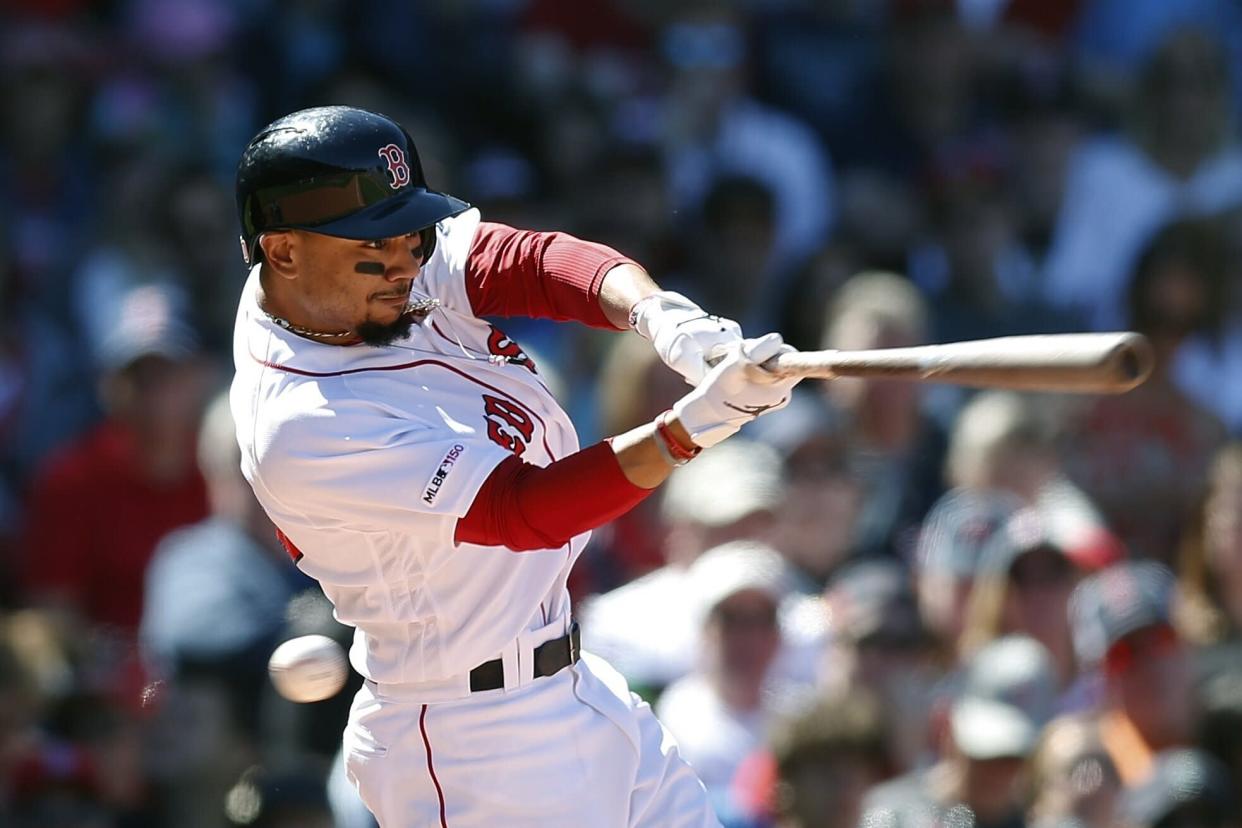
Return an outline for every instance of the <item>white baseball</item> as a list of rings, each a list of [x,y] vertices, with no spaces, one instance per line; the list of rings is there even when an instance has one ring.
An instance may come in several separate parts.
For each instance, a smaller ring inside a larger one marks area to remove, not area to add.
[[[270,657],[268,667],[271,680],[280,694],[291,701],[303,703],[320,701],[336,695],[345,684],[348,671],[345,653],[338,643],[325,635],[305,635],[288,640],[279,645]]]

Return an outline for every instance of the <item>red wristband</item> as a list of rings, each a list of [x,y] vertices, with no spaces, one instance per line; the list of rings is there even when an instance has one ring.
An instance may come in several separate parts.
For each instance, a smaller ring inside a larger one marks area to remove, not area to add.
[[[655,424],[657,434],[663,441],[674,459],[680,464],[688,462],[695,457],[702,451],[702,447],[696,445],[691,449],[686,447],[676,439],[667,423],[667,419],[671,414],[671,410],[666,410],[656,417]]]

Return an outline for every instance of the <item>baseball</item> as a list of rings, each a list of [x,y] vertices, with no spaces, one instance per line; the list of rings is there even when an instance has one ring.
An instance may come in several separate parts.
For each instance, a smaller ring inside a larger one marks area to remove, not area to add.
[[[325,635],[305,635],[285,641],[276,648],[269,659],[268,669],[273,684],[282,696],[294,702],[304,703],[320,701],[332,697],[342,689],[347,677],[347,663],[345,653],[338,643]]]

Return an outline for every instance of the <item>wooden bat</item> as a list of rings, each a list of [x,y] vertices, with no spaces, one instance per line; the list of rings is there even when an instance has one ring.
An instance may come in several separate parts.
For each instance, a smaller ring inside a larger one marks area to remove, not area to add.
[[[827,379],[847,377],[902,379],[977,387],[1079,393],[1123,393],[1141,384],[1151,372],[1154,357],[1148,340],[1136,332],[1085,333],[1018,336],[909,347],[852,351],[832,350],[781,353],[763,364],[764,369],[785,376],[801,376]]]

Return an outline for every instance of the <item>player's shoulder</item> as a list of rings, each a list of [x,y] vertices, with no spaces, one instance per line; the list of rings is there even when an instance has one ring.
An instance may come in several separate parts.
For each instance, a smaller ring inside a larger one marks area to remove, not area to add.
[[[461,213],[443,220],[437,224],[437,249],[433,254],[433,259],[442,252],[448,257],[467,254],[474,237],[482,221],[481,212],[473,207]]]
[[[424,263],[420,279],[422,286],[430,295],[439,299],[449,308],[463,312],[469,311],[469,303],[465,289],[465,275],[471,251],[482,220],[480,212],[476,207],[444,220],[437,224],[437,236],[436,247],[431,257]]]

